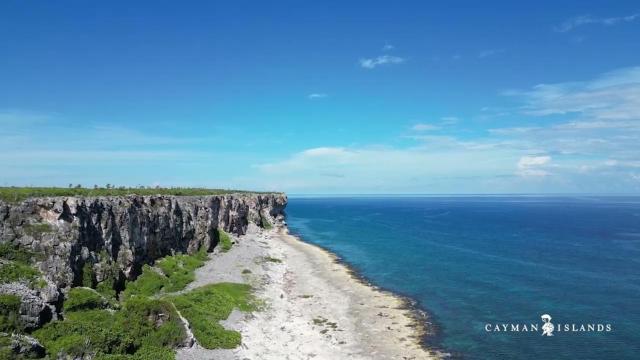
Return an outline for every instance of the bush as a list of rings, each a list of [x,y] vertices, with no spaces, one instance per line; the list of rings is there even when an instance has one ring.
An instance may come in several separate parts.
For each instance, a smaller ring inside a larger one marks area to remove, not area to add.
[[[81,288],[77,287],[70,290],[67,298],[64,303],[64,309],[66,312],[107,308],[109,304],[106,299],[94,290],[87,288]]]
[[[151,296],[163,292],[174,292],[182,290],[191,282],[195,279],[194,273],[196,269],[202,266],[207,258],[207,254],[204,249],[193,255],[186,255],[180,254],[169,256],[157,261],[156,265],[160,269],[162,273],[156,271],[148,265],[144,265],[142,274],[133,282],[128,284],[124,293],[126,298],[136,295],[147,296]]]
[[[35,286],[36,285],[36,281],[40,274],[37,270],[28,265],[22,263],[16,262],[8,262],[0,265],[0,283],[7,283],[19,281],[25,281]]]
[[[93,269],[92,264],[88,263],[85,263],[82,269],[82,286],[86,287],[93,288],[94,286],[95,273]]]
[[[4,243],[0,245],[0,258],[8,260],[14,261],[25,264],[29,264],[32,259],[41,257],[43,255],[37,256],[32,252],[21,248],[17,246],[10,243]]]
[[[232,248],[232,244],[230,236],[225,232],[221,230],[218,230],[219,243],[221,244],[221,248],[223,252],[227,252],[228,251]]]
[[[250,292],[250,286],[245,284],[223,283],[217,283],[198,288],[188,293],[169,298],[188,321],[199,344],[208,349],[221,348],[234,348],[240,344],[241,336],[238,332],[226,329],[219,324],[219,320],[227,319],[234,307],[242,311],[249,311],[256,309]]]
[[[21,301],[19,297],[14,295],[8,295],[4,294],[0,296],[0,332],[5,332],[10,333],[14,331],[23,331],[23,325],[20,316],[20,303]]]
[[[112,313],[108,311],[95,309],[71,312],[67,314],[64,321],[55,321],[47,324],[42,328],[32,333],[45,347],[52,358],[61,354],[73,357],[92,356],[97,358],[112,359],[118,359],[122,356],[129,355],[133,358],[145,359],[154,354],[160,359],[172,359],[173,351],[169,348],[175,346],[183,341],[186,335],[185,331],[173,306],[165,301],[140,298],[133,298],[125,302],[123,309]],[[165,352],[158,349],[166,346]]]
[[[168,286],[169,282],[168,278],[153,270],[149,265],[144,265],[142,273],[135,281],[128,283],[124,292],[124,299],[128,298],[132,296],[151,296],[157,294],[164,288]]]

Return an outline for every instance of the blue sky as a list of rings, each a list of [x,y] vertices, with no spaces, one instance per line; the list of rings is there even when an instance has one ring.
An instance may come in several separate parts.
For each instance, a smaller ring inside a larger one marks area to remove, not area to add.
[[[99,2],[73,1],[38,2],[9,0],[0,5],[0,185],[37,185],[96,184],[224,187],[308,193],[640,193],[640,4],[632,1],[539,1],[531,4],[509,1],[452,1],[433,4],[423,1],[308,1]]]

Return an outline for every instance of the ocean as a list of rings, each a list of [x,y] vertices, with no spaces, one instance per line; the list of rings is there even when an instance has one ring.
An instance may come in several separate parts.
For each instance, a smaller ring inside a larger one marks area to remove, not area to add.
[[[427,312],[436,325],[436,335],[426,339],[428,344],[448,351],[456,358],[477,359],[640,359],[640,197],[453,196],[449,197],[290,197],[287,209],[287,221],[293,234],[333,252],[371,283],[414,300],[417,307]],[[542,314],[548,314],[554,327],[553,336],[542,335]]]

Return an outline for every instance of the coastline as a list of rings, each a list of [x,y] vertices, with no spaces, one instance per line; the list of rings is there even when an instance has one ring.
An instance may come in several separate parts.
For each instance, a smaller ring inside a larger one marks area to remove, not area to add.
[[[235,311],[222,323],[225,327],[239,331],[242,335],[242,345],[235,349],[206,350],[195,343],[194,347],[178,349],[177,359],[411,359],[437,359],[446,355],[436,350],[425,347],[423,339],[430,331],[427,315],[416,310],[407,299],[368,283],[332,253],[289,233],[287,227],[279,226],[267,231],[252,227],[241,237],[234,239],[235,244],[229,252],[215,252],[205,265],[196,272],[196,281],[190,284],[190,288],[223,281],[248,283],[254,287],[256,297],[264,303],[261,310],[248,314]]]

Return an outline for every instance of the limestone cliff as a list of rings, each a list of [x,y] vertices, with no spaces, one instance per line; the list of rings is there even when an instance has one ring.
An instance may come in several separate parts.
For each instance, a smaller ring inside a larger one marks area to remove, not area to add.
[[[40,307],[50,307],[55,318],[55,305],[59,300],[59,292],[87,281],[87,273],[94,286],[107,281],[114,284],[115,290],[124,285],[124,281],[134,279],[140,272],[143,265],[175,252],[192,253],[202,248],[211,251],[218,243],[218,229],[238,235],[245,233],[250,223],[261,227],[273,225],[283,220],[287,197],[283,194],[232,194],[204,196],[153,196],[67,197],[32,198],[17,204],[0,202],[0,243],[11,243],[41,255],[36,264],[48,284],[39,289],[32,290],[29,296],[42,298],[41,304],[34,300],[25,311],[33,313]],[[0,287],[1,293],[22,293],[19,284],[5,284]],[[47,319],[31,319],[34,326]],[[28,295],[22,294],[23,299]]]

